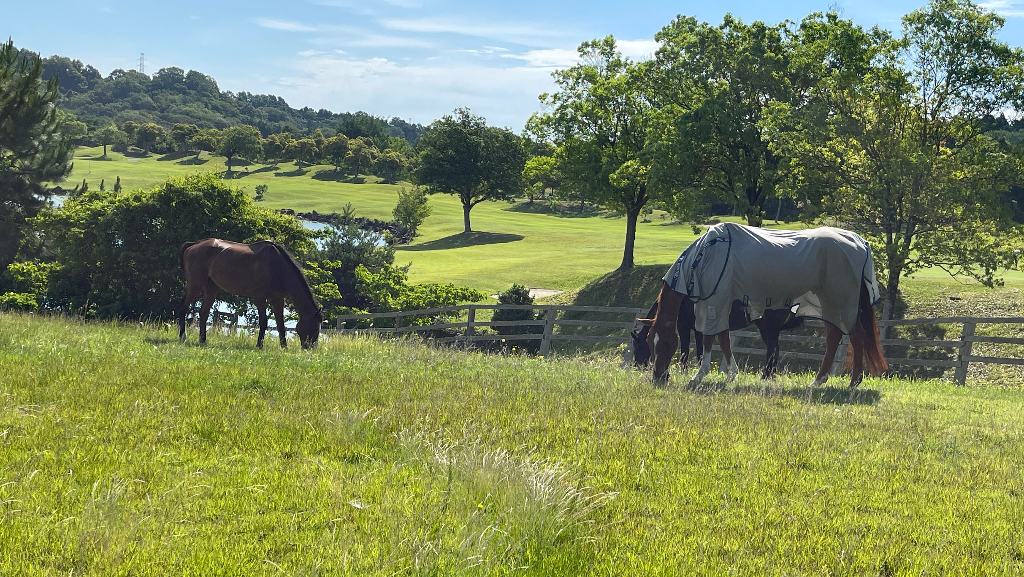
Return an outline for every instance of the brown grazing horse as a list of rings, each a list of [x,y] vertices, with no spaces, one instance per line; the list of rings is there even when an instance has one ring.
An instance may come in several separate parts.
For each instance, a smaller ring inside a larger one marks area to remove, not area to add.
[[[199,317],[200,343],[205,343],[208,315],[220,289],[233,294],[252,298],[259,313],[259,331],[257,347],[261,348],[268,323],[266,309],[268,302],[272,306],[279,333],[281,347],[286,347],[286,331],[284,321],[284,298],[289,297],[300,317],[296,329],[302,348],[315,347],[318,340],[323,314],[299,265],[283,246],[270,241],[245,244],[211,238],[183,244],[180,254],[180,263],[186,277],[187,285],[179,319],[179,338],[183,343],[186,337],[185,321],[189,306],[203,293],[203,299]]]

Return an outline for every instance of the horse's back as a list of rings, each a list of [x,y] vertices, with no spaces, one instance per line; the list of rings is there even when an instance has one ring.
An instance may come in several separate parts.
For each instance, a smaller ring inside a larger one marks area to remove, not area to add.
[[[283,291],[281,284],[281,270],[286,264],[275,243],[271,241],[260,241],[248,244],[214,238],[206,238],[188,247],[183,256],[186,278],[191,282],[205,283],[210,279],[222,289],[237,295],[264,298],[277,295]]]

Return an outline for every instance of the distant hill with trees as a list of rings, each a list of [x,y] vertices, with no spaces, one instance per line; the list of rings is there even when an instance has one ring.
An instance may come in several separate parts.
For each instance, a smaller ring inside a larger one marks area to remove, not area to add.
[[[169,129],[176,124],[195,125],[201,129],[221,129],[238,125],[255,126],[264,136],[287,131],[301,136],[311,134],[318,129],[328,135],[340,132],[350,138],[369,137],[382,149],[389,138],[401,137],[414,146],[426,127],[394,117],[387,120],[364,112],[336,113],[326,109],[294,108],[279,96],[241,92],[222,91],[213,77],[194,70],[186,71],[177,67],[162,68],[151,76],[134,70],[115,69],[106,76],[93,66],[64,56],[42,57],[44,81],[55,76],[59,79],[59,107],[87,125],[90,133],[112,124],[122,126],[126,122],[141,124],[153,123]],[[37,54],[22,48],[18,59],[34,59]]]

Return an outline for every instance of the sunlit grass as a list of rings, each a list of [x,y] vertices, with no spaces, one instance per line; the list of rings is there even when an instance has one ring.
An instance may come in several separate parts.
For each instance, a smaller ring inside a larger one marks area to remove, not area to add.
[[[760,575],[959,574],[1016,575],[1024,571],[1024,421],[1019,384],[962,389],[945,383],[869,379],[852,395],[841,381],[809,392],[807,375],[789,375],[767,384],[743,374],[735,384],[712,378],[704,389],[689,391],[681,374],[666,388],[654,388],[646,376],[609,362],[490,356],[366,338],[328,337],[315,352],[254,348],[254,338],[213,335],[208,347],[179,344],[170,330],[2,314],[0,329],[0,574],[35,575],[390,574],[713,574]]]

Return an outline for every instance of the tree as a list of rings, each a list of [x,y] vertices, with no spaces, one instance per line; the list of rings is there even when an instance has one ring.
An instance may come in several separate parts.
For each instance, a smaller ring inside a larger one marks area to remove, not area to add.
[[[165,138],[165,132],[162,127],[154,123],[146,123],[141,125],[137,125],[135,129],[135,145],[143,150],[147,153],[161,141]]]
[[[320,155],[320,150],[317,146],[316,141],[311,138],[305,138],[295,141],[294,145],[295,159],[308,165],[315,164]]]
[[[527,161],[524,168],[524,179],[526,186],[526,193],[530,203],[533,203],[535,197],[555,192],[561,184],[563,179],[557,160],[554,156],[534,156]]]
[[[428,194],[443,193],[458,195],[463,207],[464,217],[464,232],[471,233],[470,210],[484,200],[509,200],[522,189],[522,173],[527,154],[520,138],[508,130],[488,127],[484,119],[463,108],[434,122],[420,141],[422,151],[416,175],[418,182],[426,186]]]
[[[25,233],[27,219],[35,216],[44,205],[47,192],[44,183],[63,180],[70,172],[73,148],[71,139],[61,134],[55,101],[59,98],[58,81],[54,76],[45,84],[42,80],[42,62],[38,57],[20,60],[12,42],[0,45],[0,271],[5,270],[15,257]]]
[[[106,158],[108,146],[127,145],[127,134],[119,129],[114,124],[110,124],[94,132],[94,137],[98,143],[104,147],[103,157]]]
[[[416,236],[417,229],[432,212],[432,208],[428,203],[427,195],[418,187],[414,187],[411,191],[402,186],[398,194],[398,201],[393,211],[393,217],[396,222],[409,228],[413,236]]]
[[[384,183],[395,184],[402,173],[408,166],[408,161],[404,155],[397,151],[393,150],[384,150],[379,156],[374,164],[374,169],[377,175],[384,179]]]
[[[892,304],[899,301],[900,277],[926,267],[939,267],[954,276],[967,275],[990,287],[1000,281],[994,276],[999,267],[1013,261],[1010,239],[1019,234],[1001,200],[1012,184],[1019,181],[1020,159],[1006,146],[995,143],[981,132],[988,116],[1018,105],[1024,82],[1020,69],[1024,55],[995,38],[1004,19],[965,0],[935,0],[903,18],[903,37],[898,40],[876,30],[867,32],[833,15],[805,20],[801,30],[820,70],[819,96],[824,104],[814,119],[796,118],[788,124],[801,127],[799,138],[782,123],[778,140],[798,158],[802,186],[822,192],[823,200],[835,217],[862,233],[875,248],[875,263],[883,272],[888,317]],[[851,63],[841,68],[833,64],[838,62]]]
[[[88,128],[86,124],[78,120],[75,115],[62,112],[58,108],[58,122],[60,126],[60,131],[62,135],[70,139],[76,144],[80,144],[88,133]]]
[[[592,199],[626,215],[625,245],[620,268],[632,268],[637,221],[644,206],[665,194],[665,189],[659,185],[659,176],[665,172],[658,153],[664,139],[664,123],[649,79],[652,73],[651,63],[633,63],[617,50],[614,38],[610,36],[604,39],[585,42],[578,49],[582,61],[573,67],[553,73],[559,92],[541,95],[541,100],[552,109],[549,113],[530,119],[531,128],[541,139],[554,141],[558,146],[564,180],[571,189],[589,191]]]
[[[655,36],[662,45],[657,54],[660,87],[664,106],[676,106],[670,152],[678,169],[674,182],[678,187],[711,190],[744,212],[748,225],[761,226],[765,200],[777,195],[778,189],[788,178],[788,158],[775,147],[764,119],[776,105],[797,105],[811,79],[794,63],[793,55],[796,45],[788,23],[770,25],[757,21],[748,26],[728,13],[719,27],[699,22],[694,17],[679,17]]]
[[[376,160],[380,153],[370,138],[361,136],[349,140],[348,145],[348,149],[345,159],[346,164],[353,170],[353,176],[358,177],[361,167],[369,167]]]
[[[222,137],[216,152],[227,159],[227,171],[230,172],[233,159],[239,157],[249,160],[258,159],[262,152],[262,140],[258,129],[252,126],[242,125],[227,128],[222,131]]]
[[[294,138],[292,138],[291,133],[272,134],[262,140],[263,152],[264,159],[268,162],[277,162],[285,159],[286,153],[291,143],[294,143]]]
[[[349,148],[349,140],[344,134],[338,134],[326,140],[322,152],[325,159],[329,160],[335,168],[335,171],[340,171],[341,166],[345,163]]]
[[[197,134],[190,139],[190,145],[195,152],[197,160],[203,150],[212,153],[216,151],[219,147],[222,139],[222,132],[215,129],[201,129]]]
[[[187,153],[190,149],[191,140],[199,133],[199,129],[196,125],[192,124],[177,123],[172,126],[170,136],[175,145],[176,150]]]

